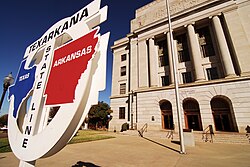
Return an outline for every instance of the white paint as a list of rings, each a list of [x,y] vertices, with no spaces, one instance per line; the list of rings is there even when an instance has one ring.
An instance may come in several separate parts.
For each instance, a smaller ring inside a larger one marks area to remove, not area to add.
[[[46,125],[48,118],[49,106],[45,106],[45,97],[43,96],[49,71],[52,65],[52,58],[54,51],[56,37],[40,47],[31,51],[30,48],[34,43],[27,48],[24,56],[27,60],[25,67],[27,70],[36,54],[41,48],[45,48],[45,51],[41,61],[37,66],[36,77],[33,88],[32,97],[28,112],[24,117],[23,128],[19,128],[17,121],[18,117],[18,113],[26,111],[26,107],[20,107],[17,114],[17,118],[13,118],[14,96],[11,97],[10,102],[9,117],[8,121],[9,129],[9,139],[11,147],[14,153],[21,161],[20,166],[32,166],[35,164],[27,162],[35,162],[38,158],[51,156],[61,150],[74,135],[87,115],[91,105],[98,103],[98,92],[105,89],[106,77],[106,54],[109,36],[109,32],[105,34],[99,37],[99,40],[96,46],[94,55],[88,63],[87,68],[79,80],[75,92],[75,99],[73,103],[65,104],[61,105],[59,111],[50,123]],[[89,15],[73,26],[63,32],[70,35],[73,40],[74,40],[88,33],[95,27],[107,19],[107,6],[101,9],[100,8],[101,0],[95,0],[83,9],[87,8]],[[71,18],[69,17],[60,21],[51,27],[38,41],[51,31],[63,24]],[[46,51],[47,47],[52,47],[47,52]],[[43,68],[45,62],[47,68]],[[44,72],[42,78],[40,72]],[[38,85],[41,89],[35,89]],[[21,79],[24,79],[29,76],[25,76]]]

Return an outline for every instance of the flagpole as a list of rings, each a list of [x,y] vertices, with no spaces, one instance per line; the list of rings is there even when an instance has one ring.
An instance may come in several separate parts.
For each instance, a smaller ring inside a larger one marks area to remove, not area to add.
[[[171,19],[170,14],[169,2],[170,1],[166,0],[166,5],[168,18],[169,24],[169,32],[170,36],[171,50],[173,65],[174,77],[175,93],[176,99],[176,103],[178,118],[179,135],[180,141],[180,154],[185,154],[184,140],[182,122],[182,116],[180,110],[180,106],[179,89],[178,74],[176,60],[176,56],[174,50],[173,36],[172,31]]]

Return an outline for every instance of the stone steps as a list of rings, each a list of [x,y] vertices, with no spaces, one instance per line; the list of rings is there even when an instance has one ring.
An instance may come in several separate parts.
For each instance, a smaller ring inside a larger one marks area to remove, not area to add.
[[[195,140],[195,142],[210,142],[217,143],[236,144],[250,144],[250,141],[248,136],[244,133],[223,132],[218,132],[213,135],[212,136],[212,141],[211,139],[211,135],[209,134],[208,133],[207,137],[200,132],[194,131],[196,132],[193,132]],[[177,141],[179,140],[179,136],[178,133],[174,132],[172,137],[170,131],[145,131],[143,134],[144,137],[159,138],[165,138],[171,140]],[[137,130],[126,130],[128,131],[120,132],[120,134],[121,134],[133,136],[139,136],[139,134]]]

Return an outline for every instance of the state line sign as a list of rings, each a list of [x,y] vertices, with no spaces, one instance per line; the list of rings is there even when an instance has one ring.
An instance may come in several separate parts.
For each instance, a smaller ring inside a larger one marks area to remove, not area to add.
[[[95,0],[70,17],[60,20],[50,28],[36,41],[27,47],[14,84],[9,87],[9,98],[10,102],[8,122],[8,126],[9,130],[8,134],[10,145],[16,157],[20,159],[20,166],[34,166],[37,159],[53,155],[59,151],[69,142],[81,125],[86,117],[91,105],[98,103],[98,95],[99,91],[104,90],[106,81],[106,55],[108,42],[110,33],[109,32],[103,35],[99,33],[100,29],[99,25],[107,19],[108,6],[100,8],[101,0]],[[57,111],[53,119],[49,121],[49,115],[51,111]]]

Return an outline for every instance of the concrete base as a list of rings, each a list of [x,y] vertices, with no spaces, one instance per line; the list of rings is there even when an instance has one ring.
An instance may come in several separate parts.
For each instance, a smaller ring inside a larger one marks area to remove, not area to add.
[[[184,140],[184,144],[185,146],[189,146],[194,147],[195,145],[195,141],[193,131],[192,129],[184,129],[183,132]]]

